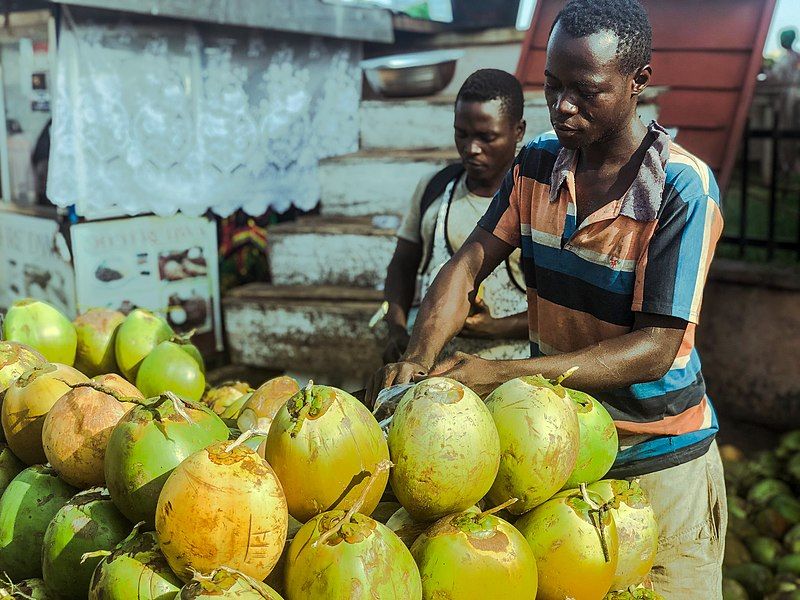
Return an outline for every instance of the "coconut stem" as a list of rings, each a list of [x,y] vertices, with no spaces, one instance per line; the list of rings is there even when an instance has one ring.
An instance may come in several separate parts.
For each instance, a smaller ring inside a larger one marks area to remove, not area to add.
[[[72,389],[82,388],[86,387],[105,394],[112,397],[121,403],[131,403],[139,405],[144,405],[147,403],[143,400],[138,398],[128,396],[124,396],[112,389],[96,382],[92,381],[86,382],[82,382],[75,384],[71,384],[63,380],[60,380]]]
[[[196,333],[198,329],[194,328],[184,333],[175,333],[170,341],[171,341],[180,345],[183,344],[187,344],[191,343],[192,338]]]
[[[21,590],[11,579],[6,573],[3,573],[5,581],[4,580],[4,585],[7,586],[9,594],[6,594],[0,597],[21,598],[27,600],[36,600],[36,599],[22,592]],[[6,592],[6,589],[1,591]]]
[[[259,435],[267,435],[267,432],[257,429],[250,429],[240,434],[239,437],[225,448],[225,452],[229,453],[236,448],[254,436]]]
[[[605,505],[599,505],[589,497],[586,483],[580,483],[580,489],[581,495],[584,501],[590,506],[589,515],[592,520],[592,522],[598,533],[605,562],[610,562],[610,555],[607,543],[605,537],[603,518],[607,508]]]
[[[261,597],[269,599],[269,597],[263,589],[263,584],[252,577],[238,570],[225,566],[221,566],[219,570],[235,575],[244,579]]]
[[[24,386],[29,384],[32,377],[56,371],[57,367],[51,363],[45,363],[47,364],[34,366],[22,373],[17,379],[17,381],[22,382]]]
[[[306,386],[303,390],[303,404],[294,420],[294,423],[289,432],[291,437],[293,438],[297,436],[302,428],[302,426],[311,409],[313,386],[313,380],[309,380]]]
[[[361,494],[350,509],[347,512],[332,528],[322,534],[312,545],[315,548],[324,543],[329,539],[340,532],[343,525],[349,522],[362,506],[366,499],[379,474],[389,470],[394,465],[391,461],[385,459],[378,463],[374,472],[367,483],[362,490]]]
[[[485,516],[494,514],[512,505],[518,501],[518,498],[511,498],[503,503],[493,508],[484,511],[478,514],[478,518],[481,518]]]
[[[550,382],[554,385],[559,385],[565,380],[576,372],[580,368],[577,366],[573,366],[565,372]]]

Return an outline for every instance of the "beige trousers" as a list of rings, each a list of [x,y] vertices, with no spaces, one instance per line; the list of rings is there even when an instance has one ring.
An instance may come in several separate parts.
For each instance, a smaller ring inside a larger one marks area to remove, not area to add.
[[[722,463],[716,442],[713,442],[706,455],[679,466],[643,476],[638,480],[651,501],[659,527],[659,547],[654,566],[650,576],[654,589],[668,600],[722,600],[722,565],[727,518],[727,505]]]

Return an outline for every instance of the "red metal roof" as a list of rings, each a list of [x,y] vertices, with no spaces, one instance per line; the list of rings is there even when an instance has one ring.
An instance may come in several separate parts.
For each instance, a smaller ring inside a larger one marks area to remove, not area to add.
[[[679,128],[676,141],[706,161],[717,174],[721,184],[726,185],[731,175],[762,59],[762,51],[777,0],[641,0],[648,11],[653,29],[653,85],[669,87],[659,98],[659,121],[663,126]],[[551,24],[567,0],[538,0],[531,27],[526,36],[516,74],[526,89],[540,89],[544,82],[543,74],[547,41]]]

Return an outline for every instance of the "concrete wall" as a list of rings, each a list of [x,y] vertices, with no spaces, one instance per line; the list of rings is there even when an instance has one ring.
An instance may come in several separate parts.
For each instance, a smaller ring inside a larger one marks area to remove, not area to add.
[[[767,425],[779,429],[800,428],[800,270],[770,267],[718,259],[714,263],[706,289],[697,340],[710,397],[722,417]]]

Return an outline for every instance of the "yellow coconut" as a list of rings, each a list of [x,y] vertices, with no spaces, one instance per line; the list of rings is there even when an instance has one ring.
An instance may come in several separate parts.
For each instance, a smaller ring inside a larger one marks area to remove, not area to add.
[[[620,480],[603,480],[588,486],[589,490],[597,493],[608,504],[616,525],[619,539],[619,559],[611,589],[624,589],[642,583],[651,569],[655,560],[658,544],[658,527],[653,509],[639,483]]]
[[[523,535],[512,525],[488,511],[482,513],[475,508],[442,518],[419,537],[410,550],[420,570],[424,599],[455,598],[459,600],[531,600],[537,596],[537,568],[533,552]]]
[[[582,493],[576,490],[561,493],[521,517],[514,525],[528,541],[536,559],[539,578],[537,600],[602,600],[611,587],[618,561],[619,541],[614,520],[610,512],[602,507],[602,499],[592,492]]]
[[[211,408],[217,414],[221,416],[230,406],[244,395],[253,391],[249,384],[239,381],[229,381],[214,387],[205,392],[202,398],[202,402]]]
[[[125,396],[144,401],[142,394],[134,387],[117,376],[111,375],[100,378],[112,384],[108,388],[97,382],[82,384],[66,393],[57,400],[45,418],[42,433],[42,441],[45,455],[52,466],[67,483],[80,489],[105,485],[104,465],[105,451],[111,433],[119,421],[135,404],[121,401]],[[128,389],[121,395],[113,388]]]
[[[270,465],[244,444],[226,441],[213,444],[193,454],[178,466],[168,478],[159,497],[155,520],[161,549],[173,571],[184,581],[190,581],[194,572],[207,573],[222,565],[236,569],[260,581],[264,580],[276,564],[283,550],[287,535],[288,519],[286,500],[280,483]]]
[[[309,385],[294,396],[283,406],[272,423],[264,446],[266,459],[278,475],[286,494],[290,514],[302,523],[323,512],[336,509],[346,510],[352,506],[380,462],[388,459],[388,448],[380,427],[371,413],[359,402],[349,394],[335,387]],[[387,473],[381,472],[360,509],[363,514],[371,514],[381,499],[388,478]]]
[[[496,388],[485,401],[499,433],[501,451],[500,466],[495,480],[487,496],[491,505],[499,505],[514,497],[520,500],[507,509],[513,514],[522,514],[544,502],[561,489],[573,471],[579,453],[580,437],[577,411],[565,388],[560,385],[560,380],[550,381],[539,375],[514,379]]]
[[[419,521],[431,521],[446,515],[465,510],[479,501],[490,489],[497,473],[500,457],[500,441],[492,416],[479,396],[458,382],[447,378],[433,377],[417,384],[405,394],[397,406],[388,434],[388,443],[393,467],[390,479],[395,496],[412,517]]]
[[[88,378],[72,367],[56,363],[50,363],[40,368],[36,368],[19,378],[7,389],[2,408],[2,426],[9,446],[14,454],[28,465],[42,464],[47,461],[42,442],[42,431],[46,415],[60,397],[72,389],[70,385],[88,382]]]
[[[237,421],[238,428],[242,431],[253,429],[268,431],[273,420],[278,412],[294,394],[300,391],[300,386],[294,378],[286,376],[281,376],[268,380],[253,392],[240,411]]]

